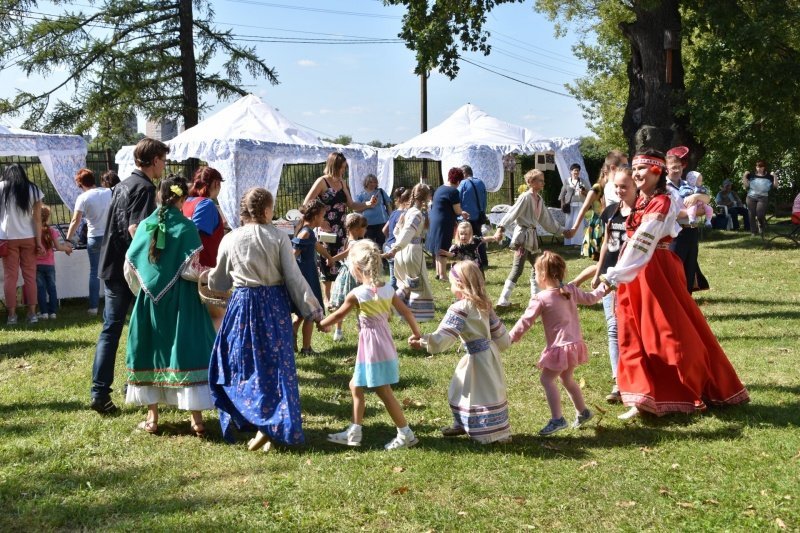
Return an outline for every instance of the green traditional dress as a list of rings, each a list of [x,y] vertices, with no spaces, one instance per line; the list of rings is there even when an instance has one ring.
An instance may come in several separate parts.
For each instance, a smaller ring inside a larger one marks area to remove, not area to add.
[[[208,368],[215,334],[212,322],[205,307],[199,299],[196,283],[182,278],[182,272],[196,262],[202,247],[196,226],[175,207],[167,207],[163,225],[159,224],[158,209],[139,225],[126,255],[126,278],[136,297],[128,330],[126,366],[129,384],[125,402],[140,405],[163,403],[187,410],[203,410],[213,408],[208,382]],[[149,257],[150,244],[155,230],[163,235],[163,247],[158,263],[151,263]]]

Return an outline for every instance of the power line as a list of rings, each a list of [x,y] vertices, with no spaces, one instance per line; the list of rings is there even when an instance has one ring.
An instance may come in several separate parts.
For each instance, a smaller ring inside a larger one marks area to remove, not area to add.
[[[520,76],[556,86],[563,87],[563,83],[555,82],[539,78],[518,72],[482,62],[476,59],[472,59],[472,61],[488,68],[492,68]]]
[[[575,97],[569,94],[556,91],[523,81],[501,73],[486,67],[480,65],[472,61],[462,57],[461,56],[460,60],[467,63],[475,66],[479,68],[500,76],[525,85],[550,93],[570,98],[575,100]]]
[[[352,16],[356,16],[372,18],[395,19],[400,19],[401,17],[393,15],[385,15],[373,13],[334,10],[321,8],[315,8],[266,2],[255,0],[226,0],[230,2],[269,7],[309,12]]]

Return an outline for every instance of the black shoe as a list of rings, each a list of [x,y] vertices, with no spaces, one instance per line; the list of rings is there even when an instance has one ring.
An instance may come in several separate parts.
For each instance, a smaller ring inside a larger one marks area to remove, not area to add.
[[[113,402],[110,398],[106,397],[107,398],[93,398],[91,403],[89,407],[101,415],[113,415],[118,414],[120,410]]]

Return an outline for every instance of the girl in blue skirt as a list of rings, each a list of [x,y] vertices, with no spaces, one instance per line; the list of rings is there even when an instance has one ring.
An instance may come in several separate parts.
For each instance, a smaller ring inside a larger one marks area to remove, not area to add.
[[[209,288],[216,291],[234,290],[212,351],[209,375],[212,397],[219,413],[223,436],[229,442],[235,441],[231,423],[239,430],[257,430],[257,434],[248,444],[249,450],[269,449],[272,441],[290,445],[304,443],[295,359],[290,303],[305,319],[319,321],[323,317],[322,306],[300,271],[288,235],[271,224],[273,209],[273,196],[265,189],[255,188],[245,192],[240,209],[242,225],[224,237],[219,248],[217,266],[209,273]]]

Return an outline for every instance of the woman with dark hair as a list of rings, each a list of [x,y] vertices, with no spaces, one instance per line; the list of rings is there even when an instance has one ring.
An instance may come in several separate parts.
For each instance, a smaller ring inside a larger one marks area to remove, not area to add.
[[[108,188],[97,188],[94,174],[90,169],[85,168],[78,171],[74,181],[83,192],[78,196],[66,237],[66,241],[71,241],[85,217],[87,229],[87,236],[86,243],[90,266],[89,277],[89,304],[88,313],[95,316],[98,312],[100,283],[98,277],[98,266],[108,211],[111,203],[112,191]]]
[[[43,195],[40,189],[29,180],[22,166],[16,164],[5,167],[0,182],[0,239],[6,240],[7,254],[2,258],[4,273],[4,297],[8,314],[7,325],[17,324],[17,283],[20,266],[22,270],[24,299],[28,308],[28,323],[34,323],[38,321],[36,313],[37,294],[36,275],[36,257],[44,252],[41,240],[41,212]]]
[[[749,212],[749,219],[751,232],[753,236],[759,235],[763,236],[766,228],[766,215],[769,193],[775,183],[774,176],[767,172],[766,160],[757,160],[755,167],[755,172],[748,171],[744,173],[743,182],[747,190],[746,200],[747,208]]]
[[[634,208],[626,221],[627,241],[616,264],[599,277],[600,281],[618,287],[617,320],[619,351],[617,382],[623,403],[632,408],[619,418],[630,418],[644,411],[659,415],[675,412],[690,413],[706,409],[707,405],[730,405],[749,401],[749,396],[699,308],[687,290],[683,266],[677,255],[669,249],[669,244],[681,229],[675,221],[681,208],[667,193],[665,160],[662,152],[647,150],[636,155],[632,160],[633,177],[639,191]]]
[[[161,205],[138,225],[125,259],[124,270],[126,281],[136,297],[131,315],[128,331],[126,364],[128,380],[126,403],[148,406],[148,417],[137,427],[151,434],[158,432],[158,404],[163,403],[191,413],[190,428],[198,436],[204,436],[205,430],[201,411],[213,408],[208,381],[209,355],[212,351],[215,335],[211,321],[198,295],[196,279],[201,245],[196,227],[181,213],[181,207],[188,194],[187,182],[180,176],[169,176],[161,181],[158,194]]]
[[[347,183],[344,179],[344,175],[347,168],[347,160],[341,152],[332,152],[328,157],[323,175],[316,180],[303,201],[303,205],[308,205],[311,201],[318,199],[327,206],[327,211],[322,229],[336,234],[336,242],[324,244],[331,257],[337,255],[343,251],[343,245],[346,235],[344,225],[344,219],[348,208],[355,211],[360,212],[377,204],[377,198],[373,196],[367,203],[354,201],[350,193]],[[337,277],[340,266],[336,264],[329,266],[325,258],[319,254],[318,261],[318,267],[324,282],[324,291],[326,300],[330,300],[331,284]]]
[[[116,171],[112,170],[108,170],[102,174],[100,178],[101,186],[108,189],[112,189],[121,181]]]
[[[425,248],[435,257],[436,271],[436,280],[448,280],[447,263],[447,257],[441,252],[447,252],[451,246],[455,228],[456,218],[461,215],[465,220],[469,220],[469,213],[461,210],[460,197],[457,187],[464,178],[463,169],[454,166],[448,171],[447,182],[435,190],[429,214],[429,227],[425,242]]]

